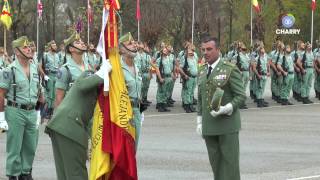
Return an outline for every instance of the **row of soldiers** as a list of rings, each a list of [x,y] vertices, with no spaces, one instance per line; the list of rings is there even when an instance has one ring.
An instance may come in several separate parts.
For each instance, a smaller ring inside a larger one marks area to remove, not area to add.
[[[296,100],[305,104],[313,103],[310,99],[310,92],[312,85],[313,78],[314,76],[314,87],[316,98],[320,99],[320,80],[319,76],[320,72],[320,56],[319,47],[312,49],[312,46],[309,42],[305,43],[300,40],[295,42],[293,48],[289,45],[285,45],[281,40],[274,43],[272,51],[268,54],[266,52],[262,42],[256,42],[251,52],[249,52],[243,42],[234,42],[225,57],[225,59],[236,64],[242,73],[245,89],[250,81],[250,97],[257,103],[257,107],[267,107],[268,103],[263,99],[267,77],[271,76],[271,85],[272,99],[283,105],[293,105],[289,100],[291,91],[293,92],[293,96]],[[320,45],[318,40],[317,42],[318,46]],[[245,105],[241,108],[247,108]]]
[[[172,94],[174,89],[174,85],[176,81],[180,75],[180,81],[182,84],[181,98],[182,100],[182,106],[187,113],[191,113],[196,111],[193,105],[196,104],[196,100],[194,97],[194,93],[196,85],[196,81],[198,72],[198,57],[195,51],[195,46],[187,41],[184,46],[184,50],[180,51],[176,57],[173,50],[172,46],[161,42],[160,50],[156,51],[152,54],[151,50],[146,43],[138,42],[138,52],[135,58],[135,63],[138,68],[142,78],[142,101],[147,104],[150,104],[151,102],[147,100],[147,96],[153,71],[156,73],[156,81],[158,86],[156,96],[156,107],[158,110],[158,112],[167,112],[171,110],[167,107],[173,107],[174,102],[175,102],[172,98]]]

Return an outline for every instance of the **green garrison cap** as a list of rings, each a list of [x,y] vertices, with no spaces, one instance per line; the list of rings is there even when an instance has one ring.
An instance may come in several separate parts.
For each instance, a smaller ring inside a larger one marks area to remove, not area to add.
[[[63,41],[65,46],[67,46],[74,42],[75,41],[79,40],[80,39],[80,35],[76,32],[75,32],[67,39],[66,39]]]
[[[134,40],[130,32],[127,33],[119,38],[119,43],[123,43],[132,41],[133,40]]]
[[[15,48],[26,46],[30,45],[29,44],[28,39],[26,36],[22,36],[17,39],[13,41],[12,42],[12,47]]]
[[[56,44],[54,40],[51,41],[46,44],[50,47],[52,44]]]
[[[211,108],[216,111],[218,111],[220,108],[221,102],[224,92],[224,90],[223,90],[219,87],[215,89],[217,90],[215,91],[211,101]]]

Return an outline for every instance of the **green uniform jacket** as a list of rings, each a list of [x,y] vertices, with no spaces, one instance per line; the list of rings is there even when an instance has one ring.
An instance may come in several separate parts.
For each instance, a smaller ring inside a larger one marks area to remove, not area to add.
[[[84,148],[88,148],[88,139],[89,135],[88,131],[89,127],[88,128],[89,120],[92,118],[98,95],[98,86],[103,83],[103,79],[95,75],[94,75],[92,71],[86,71],[82,73],[70,90],[67,95],[62,102],[58,107],[55,112],[52,118],[47,126],[46,133],[50,133],[50,130],[54,131],[60,134],[69,138],[83,146]]]
[[[198,115],[202,117],[202,133],[204,136],[213,135],[218,135],[231,133],[240,131],[241,126],[240,113],[238,107],[244,103],[246,98],[245,91],[243,86],[242,77],[238,68],[234,64],[224,61],[221,59],[217,65],[208,78],[207,77],[207,65],[203,65],[200,69],[199,73],[198,90]],[[213,110],[210,106],[213,95],[217,87],[219,87],[224,90],[224,94],[221,101],[221,105],[226,105],[227,103],[231,103],[233,107],[233,112],[230,116],[228,115],[220,115],[216,117],[211,116],[210,112]]]

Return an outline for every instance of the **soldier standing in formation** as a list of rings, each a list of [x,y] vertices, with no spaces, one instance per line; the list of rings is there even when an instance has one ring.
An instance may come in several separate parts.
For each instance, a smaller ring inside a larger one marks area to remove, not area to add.
[[[59,106],[59,105],[62,101],[64,97],[74,82],[80,75],[80,74],[86,70],[90,70],[89,64],[84,61],[83,58],[83,54],[86,50],[86,48],[85,44],[80,38],[79,34],[75,33],[73,33],[68,39],[64,40],[64,42],[66,49],[66,54],[64,58],[65,63],[59,70],[56,77],[57,78],[55,88],[56,88],[55,107],[55,108]]]
[[[0,122],[1,128],[5,127],[4,129],[8,130],[6,144],[7,149],[6,168],[6,174],[9,178],[9,180],[17,180],[18,175],[20,180],[32,180],[32,166],[38,142],[38,138],[40,119],[40,113],[37,108],[40,106],[36,106],[39,102],[43,102],[44,100],[41,90],[40,77],[37,66],[37,65],[32,62],[33,55],[29,45],[28,39],[25,35],[11,42],[17,59],[7,67],[1,71],[0,76]],[[5,98],[8,106],[4,107]]]
[[[255,86],[254,88],[255,92],[255,96],[257,104],[257,107],[268,107],[268,106],[264,100],[264,94],[267,77],[269,76],[268,56],[267,55],[263,46],[257,48],[257,57],[254,59],[253,64],[253,70],[255,77]]]
[[[194,45],[190,44],[189,44],[186,49],[185,53],[180,58],[180,70],[182,81],[182,88],[181,95],[182,99],[183,107],[187,114],[188,113],[194,112],[196,111],[193,105],[194,92],[195,90],[198,71],[197,69],[197,65],[198,59],[196,59],[194,51],[195,51],[195,49]]]

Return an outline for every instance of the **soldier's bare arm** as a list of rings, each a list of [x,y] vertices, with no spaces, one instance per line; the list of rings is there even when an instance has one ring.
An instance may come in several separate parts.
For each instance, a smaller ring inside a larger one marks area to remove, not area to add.
[[[61,89],[56,89],[56,95],[54,107],[57,108],[59,106],[63,99],[65,94],[65,90]]]
[[[7,92],[7,90],[6,89],[0,88],[0,112],[3,112],[4,110],[4,104],[5,96]]]

